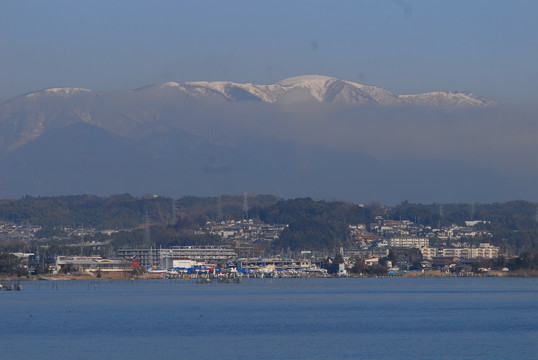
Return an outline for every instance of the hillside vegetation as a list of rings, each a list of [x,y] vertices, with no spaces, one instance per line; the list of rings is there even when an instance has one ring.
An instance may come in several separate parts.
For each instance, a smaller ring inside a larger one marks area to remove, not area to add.
[[[296,250],[308,249],[317,250],[332,250],[351,245],[348,225],[373,223],[376,216],[397,220],[409,220],[428,226],[464,225],[466,220],[480,220],[485,222],[477,225],[494,235],[486,240],[511,253],[517,254],[529,249],[538,249],[538,228],[536,218],[537,204],[521,200],[502,203],[482,204],[414,204],[406,201],[391,208],[374,203],[366,206],[340,201],[318,201],[308,198],[281,200],[274,196],[250,194],[248,198],[248,217],[265,223],[289,225],[272,244],[273,249]],[[193,233],[194,229],[203,229],[206,223],[219,219],[219,197],[184,197],[174,200],[170,198],[157,196],[135,197],[127,194],[104,197],[87,195],[48,197],[26,197],[16,200],[0,200],[0,220],[22,224],[38,225],[42,227],[37,236],[43,237],[62,236],[64,227],[78,228],[114,229],[119,231],[108,237],[99,233],[93,240],[101,241],[111,238],[113,247],[136,246],[142,244],[146,213],[149,220],[152,241],[158,246],[209,244],[222,243],[221,237]],[[247,215],[244,209],[244,196],[222,195],[220,199],[220,220],[244,219]],[[478,242],[486,239],[473,239]]]

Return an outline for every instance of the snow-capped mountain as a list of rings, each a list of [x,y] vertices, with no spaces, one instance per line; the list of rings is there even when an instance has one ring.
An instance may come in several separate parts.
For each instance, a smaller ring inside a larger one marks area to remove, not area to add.
[[[197,122],[196,116],[184,114],[187,106],[192,112],[195,107],[210,109],[216,104],[233,103],[297,104],[301,106],[305,101],[326,104],[360,106],[364,105],[383,106],[454,107],[477,106],[482,107],[494,105],[494,101],[469,93],[434,92],[414,95],[398,95],[384,89],[320,75],[306,75],[285,79],[273,84],[263,85],[249,83],[219,82],[169,82],[147,86],[133,90],[120,92],[102,92],[76,87],[58,87],[41,90],[19,96],[0,105],[0,152],[13,150],[39,137],[51,127],[65,126],[80,122],[92,125],[121,136],[139,138],[147,135],[156,128],[162,129],[171,127],[191,131]]]
[[[167,82],[127,91],[103,92],[73,87],[56,87],[22,95],[0,104],[0,198],[39,195],[90,193],[105,194],[128,192],[135,194],[153,193],[166,195],[213,194],[219,189],[226,193],[255,190],[260,193],[270,193],[278,189],[290,196],[307,196],[363,199],[406,198],[429,191],[430,199],[438,199],[439,194],[459,194],[462,188],[475,199],[478,194],[510,187],[527,194],[535,190],[535,180],[527,188],[509,181],[491,168],[475,167],[483,162],[480,156],[489,151],[495,154],[497,126],[484,136],[493,115],[501,111],[502,107],[487,108],[497,103],[470,93],[435,92],[413,95],[399,95],[384,89],[325,76],[309,75],[290,78],[268,85],[227,82]],[[465,131],[452,130],[465,126]],[[466,157],[456,157],[464,151]]]
[[[469,93],[434,92],[414,95],[397,95],[387,90],[378,87],[364,85],[348,81],[320,75],[306,75],[286,79],[270,85],[260,85],[248,83],[244,84],[231,82],[168,82],[138,89],[144,92],[170,89],[174,89],[193,97],[219,96],[231,101],[260,101],[268,103],[276,103],[280,101],[298,101],[310,99],[323,103],[397,105],[404,104],[424,106],[488,106],[496,104],[494,101]]]
[[[30,93],[25,96],[29,97],[33,97],[41,95],[53,95],[66,96],[70,96],[82,93],[90,93],[94,91],[88,89],[75,87],[61,87],[59,88],[50,88]]]
[[[428,92],[428,93],[409,95],[400,95],[399,97],[402,101],[404,103],[420,106],[428,106],[432,107],[441,106],[490,106],[498,104],[494,101],[468,92],[461,93],[449,92]]]
[[[305,75],[285,79],[273,84],[265,85],[219,81],[211,82],[204,81],[194,82],[167,82],[143,87],[126,92],[125,95],[132,94],[142,95],[146,94],[152,98],[164,95],[174,96],[180,94],[193,98],[202,99],[222,98],[231,101],[256,101],[268,103],[274,103],[285,102],[289,103],[311,100],[323,103],[348,104],[390,105],[445,106],[488,106],[497,105],[495,101],[467,92],[446,92],[440,91],[417,94],[399,95],[387,90],[374,86],[364,85],[331,77],[319,75]],[[88,95],[108,95],[106,93],[75,87],[66,87],[62,88],[51,88],[37,91],[12,99],[50,97],[65,98]]]

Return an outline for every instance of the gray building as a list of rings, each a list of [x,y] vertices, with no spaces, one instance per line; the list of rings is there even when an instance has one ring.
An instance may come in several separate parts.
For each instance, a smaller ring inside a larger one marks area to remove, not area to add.
[[[117,254],[118,258],[125,259],[136,259],[142,266],[152,266],[162,268],[167,268],[173,259],[184,259],[193,260],[201,262],[214,263],[221,263],[236,259],[238,254],[229,246],[176,246],[168,249],[157,248],[145,249],[118,249]]]

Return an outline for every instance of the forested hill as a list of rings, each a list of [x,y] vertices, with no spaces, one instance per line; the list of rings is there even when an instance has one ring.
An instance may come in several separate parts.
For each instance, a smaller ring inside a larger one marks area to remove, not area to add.
[[[521,200],[486,204],[479,203],[457,204],[433,204],[427,205],[410,203],[406,201],[390,209],[388,217],[395,220],[405,219],[431,226],[464,225],[466,220],[477,220],[486,222],[482,226],[493,234],[492,242],[504,249],[516,252],[531,248],[538,248],[538,204]]]
[[[59,226],[92,227],[99,229],[129,229],[142,227],[146,213],[152,226],[167,227],[174,222],[177,232],[204,226],[207,221],[241,219],[247,217],[267,223],[289,224],[289,226],[274,243],[273,247],[296,250],[308,248],[317,249],[333,249],[350,244],[348,224],[368,224],[375,221],[376,216],[397,220],[409,220],[431,227],[457,225],[464,225],[467,220],[483,220],[482,228],[490,231],[494,237],[486,240],[515,253],[526,249],[538,248],[537,204],[520,200],[501,203],[483,204],[414,204],[406,201],[391,208],[373,202],[367,206],[339,201],[318,201],[307,198],[282,200],[270,195],[248,194],[248,212],[245,212],[245,197],[240,195],[226,195],[210,197],[197,197],[187,196],[174,200],[170,198],[157,196],[134,197],[128,194],[105,197],[86,195],[47,197],[26,197],[16,200],[0,200],[0,220],[24,224],[42,225],[45,229]]]
[[[484,204],[478,203],[442,204],[431,204],[427,205],[410,203],[405,201],[391,209],[389,215],[394,220],[404,219],[418,222],[422,224],[431,226],[456,224],[463,225],[465,221],[474,220],[482,220],[491,222],[497,226],[513,230],[521,230],[530,229],[536,227],[538,212],[537,213],[538,204],[521,200],[499,203]]]
[[[279,239],[273,241],[273,248],[289,248],[293,250],[311,249],[322,250],[330,250],[351,244],[349,236],[349,224],[367,224],[373,221],[374,217],[369,208],[346,202],[334,201],[330,202],[324,201],[315,201],[309,198],[302,198],[293,200],[281,201],[268,208],[262,209],[256,214],[263,222],[270,223],[289,224],[288,228],[284,230]]]
[[[18,223],[27,223],[44,226],[89,226],[104,229],[104,228],[119,229],[136,227],[144,223],[144,218],[147,213],[151,224],[162,224],[171,223],[174,215],[178,218],[182,217],[195,218],[198,222],[213,221],[217,218],[219,202],[218,197],[202,197],[186,196],[175,200],[166,197],[156,196],[134,197],[128,194],[121,194],[108,197],[101,197],[93,195],[60,196],[56,197],[27,197],[17,200],[0,200],[0,220]],[[222,195],[220,201],[223,219],[243,218],[243,196]],[[266,207],[277,202],[277,197],[269,195],[248,195],[248,202],[249,206]]]

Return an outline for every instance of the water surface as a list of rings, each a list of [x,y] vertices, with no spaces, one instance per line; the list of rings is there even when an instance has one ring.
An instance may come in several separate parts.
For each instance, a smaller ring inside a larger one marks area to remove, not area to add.
[[[238,359],[441,359],[455,358],[476,359],[534,359],[538,353],[538,278],[430,278],[424,279],[384,278],[378,279],[248,279],[239,284],[202,284],[181,280],[122,281],[57,281],[25,282],[22,292],[0,292],[0,313],[3,325],[0,329],[0,342],[3,359],[54,359],[71,357],[77,359],[176,359],[193,358]]]

